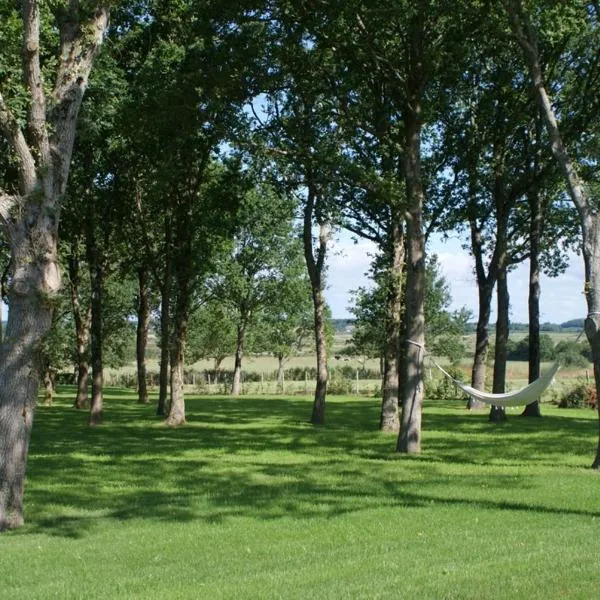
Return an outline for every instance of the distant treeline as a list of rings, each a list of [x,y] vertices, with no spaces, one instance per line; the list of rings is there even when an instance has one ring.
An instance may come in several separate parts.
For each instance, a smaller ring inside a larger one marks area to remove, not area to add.
[[[540,330],[543,332],[556,332],[578,330],[583,329],[584,323],[584,319],[573,319],[560,324],[551,323],[547,322],[540,325]],[[510,329],[512,332],[523,331],[528,331],[528,323],[510,323]],[[474,333],[478,324],[474,323],[467,323],[465,329],[465,333]]]
[[[558,332],[572,330],[579,330],[583,329],[584,323],[584,319],[574,319],[558,324],[546,322],[540,325],[541,332]],[[336,332],[344,332],[353,326],[354,319],[331,319]],[[510,323],[510,330],[514,332],[521,331],[528,331],[528,323]],[[474,321],[466,324],[464,334],[475,333],[477,324]]]

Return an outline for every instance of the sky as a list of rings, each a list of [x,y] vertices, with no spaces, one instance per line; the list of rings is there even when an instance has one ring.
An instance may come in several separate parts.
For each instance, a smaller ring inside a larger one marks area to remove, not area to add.
[[[341,233],[333,245],[329,260],[327,299],[334,318],[348,318],[352,316],[347,309],[351,301],[350,291],[360,286],[369,287],[369,280],[366,276],[376,246],[362,239],[355,243],[348,235]],[[579,318],[585,318],[587,310],[583,293],[584,281],[583,258],[572,254],[568,271],[556,278],[541,277],[540,322],[560,323]],[[450,287],[452,298],[451,311],[466,306],[473,314],[473,320],[477,319],[477,290],[473,268],[473,259],[461,246],[461,240],[452,238],[443,242],[438,238],[431,241],[428,252],[437,254],[444,275]],[[528,262],[510,272],[508,277],[511,305],[510,316],[511,322],[528,323]],[[495,311],[492,315],[492,323],[495,322]]]

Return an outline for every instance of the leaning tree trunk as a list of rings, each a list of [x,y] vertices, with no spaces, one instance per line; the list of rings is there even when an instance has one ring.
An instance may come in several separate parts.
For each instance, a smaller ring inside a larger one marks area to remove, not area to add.
[[[234,364],[233,380],[231,394],[234,396],[239,396],[242,391],[242,364],[244,352],[245,330],[245,316],[241,317],[242,322],[238,324],[237,331],[236,346]]]
[[[382,403],[380,417],[380,430],[386,432],[393,432],[398,433],[400,427],[399,414],[399,378],[400,340],[402,297],[402,280],[404,268],[405,250],[403,225],[395,219],[391,227],[391,247],[392,261],[390,267],[390,279],[386,310],[386,339],[383,357]]]
[[[600,216],[588,195],[579,176],[575,165],[564,144],[551,100],[547,92],[537,46],[536,35],[519,0],[506,0],[505,4],[512,30],[523,52],[534,87],[534,92],[542,112],[550,140],[553,154],[562,172],[570,196],[579,213],[582,226],[583,243],[582,248],[585,270],[585,292],[588,309],[588,313],[585,323],[585,332],[592,350],[594,369],[596,394],[600,399]],[[600,469],[600,402],[598,402],[599,432],[597,451],[591,468]]]
[[[66,190],[78,114],[92,64],[108,24],[108,7],[99,4],[89,21],[80,23],[76,3],[67,9],[59,26],[60,52],[56,67],[56,81],[51,94],[51,104],[47,102],[45,82],[41,62],[39,3],[33,0],[24,0],[21,4],[24,28],[23,43],[23,80],[28,93],[27,138],[0,92],[0,130],[8,144],[19,171],[19,191],[15,196],[0,190],[0,215],[11,250],[11,261],[8,321],[3,343],[0,348],[0,530],[22,524],[25,474],[31,430],[40,377],[40,358],[41,342],[51,325],[54,300],[60,288],[60,277],[57,256],[57,242],[60,200]]]
[[[138,392],[138,403],[143,404],[149,404],[147,382],[146,353],[150,323],[150,307],[148,293],[147,270],[141,267],[138,271],[138,315],[136,337],[136,349]]]
[[[542,203],[538,189],[533,189],[529,196],[530,218],[530,258],[529,281],[528,309],[529,319],[529,333],[528,380],[530,384],[540,377],[540,365],[541,361],[540,350],[540,297],[541,293],[540,278],[540,266],[539,261],[542,224]],[[541,416],[539,399],[527,405],[526,404],[522,416],[537,417]]]
[[[313,247],[312,228],[318,201],[318,197],[314,183],[309,179],[307,200],[304,208],[303,235],[304,254],[310,280],[312,293],[314,317],[314,326],[317,368],[317,378],[314,398],[310,422],[316,425],[324,424],[328,376],[328,354],[326,332],[326,303],[324,295],[324,271],[329,229],[325,222],[317,218],[319,228],[318,245],[316,251]]]
[[[494,358],[493,387],[493,393],[505,393],[507,354],[507,349],[509,333],[509,295],[507,281],[507,269],[503,264],[499,269],[497,283],[497,300],[498,314],[496,326],[496,334]],[[489,418],[490,422],[499,422],[506,419],[506,415],[504,407],[492,405],[490,409]]]

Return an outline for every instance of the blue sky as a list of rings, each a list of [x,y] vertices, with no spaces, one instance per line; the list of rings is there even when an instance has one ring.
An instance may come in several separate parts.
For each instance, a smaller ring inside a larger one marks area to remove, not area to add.
[[[345,318],[351,316],[347,309],[351,299],[349,291],[360,286],[368,286],[369,281],[365,274],[368,270],[375,247],[369,242],[362,240],[355,244],[349,236],[342,233],[333,245],[329,260],[327,299],[332,309],[332,313],[335,318]],[[542,322],[561,323],[572,319],[585,317],[587,310],[583,293],[584,279],[583,260],[581,256],[573,255],[567,272],[557,278],[551,279],[543,276],[541,284],[540,318]],[[473,269],[473,260],[462,247],[460,239],[450,239],[445,241],[433,240],[428,252],[437,254],[444,274],[450,286],[453,300],[451,310],[465,306],[472,311],[475,319],[477,315],[477,291]],[[528,322],[528,262],[509,273],[509,290],[511,298],[511,321],[524,323]]]

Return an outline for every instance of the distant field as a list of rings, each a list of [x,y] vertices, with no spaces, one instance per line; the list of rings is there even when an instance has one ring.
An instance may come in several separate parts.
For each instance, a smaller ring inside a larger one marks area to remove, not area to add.
[[[275,357],[266,355],[244,357],[243,372],[247,374],[253,374],[255,381],[245,382],[243,390],[245,394],[266,394],[278,392],[274,378],[279,364]],[[348,334],[336,334],[330,357],[329,364],[330,368],[349,367],[354,370],[365,368],[377,373],[380,366],[380,360],[346,356],[340,353],[349,338]],[[316,364],[315,355],[308,353],[292,357],[286,361],[285,369],[307,369],[307,378],[299,382],[286,380],[284,392],[295,394],[312,394],[315,383],[308,373]],[[555,397],[577,384],[594,378],[591,364],[586,368],[562,368],[549,393],[549,397]],[[519,389],[528,383],[528,364],[522,361],[509,361],[507,367],[507,390]],[[380,379],[360,379],[356,382],[354,376],[346,385],[345,393],[376,395],[380,387]],[[106,369],[106,381],[108,385],[119,385],[123,383],[123,376],[128,377],[134,383],[135,364],[117,369]],[[475,334],[469,334],[463,338],[468,349],[460,364],[463,381],[469,381],[472,364],[472,355],[475,342]],[[187,367],[188,372],[192,373],[193,383],[189,389],[195,391],[204,371],[212,371],[214,365],[211,360],[201,360]],[[576,331],[548,333],[556,344],[562,341],[574,341],[580,333]],[[441,379],[442,375],[430,360],[425,358],[426,379]],[[227,391],[221,383],[211,380],[211,386],[203,385],[202,390],[206,393],[223,393]],[[234,357],[230,356],[223,361],[220,367],[222,371],[232,371],[234,366]],[[157,360],[150,360],[148,366],[153,376],[153,383],[157,382],[158,364]],[[528,333],[519,331],[511,335],[512,340],[522,340]],[[489,362],[487,375],[490,386],[493,370],[493,362]],[[448,359],[436,356],[435,361],[443,366],[448,366]],[[550,364],[544,364],[541,371],[548,368]]]

